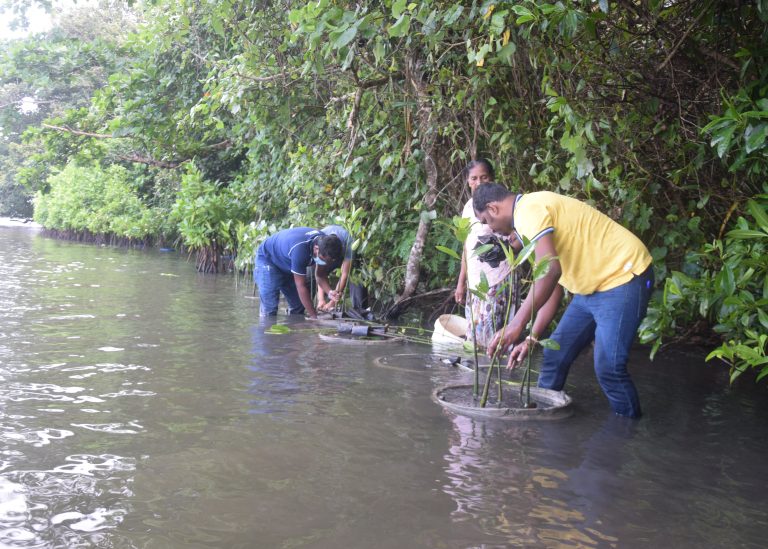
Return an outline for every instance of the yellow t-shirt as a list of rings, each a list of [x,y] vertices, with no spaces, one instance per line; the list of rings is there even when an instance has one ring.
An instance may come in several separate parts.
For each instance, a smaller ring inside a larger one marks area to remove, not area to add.
[[[609,290],[627,282],[635,275],[643,274],[653,260],[645,245],[633,233],[594,208],[578,200],[545,191],[518,196],[514,209],[513,221],[515,231],[530,240],[535,240],[548,233],[552,233],[555,248],[563,271],[559,283],[572,293],[586,295],[599,291]]]

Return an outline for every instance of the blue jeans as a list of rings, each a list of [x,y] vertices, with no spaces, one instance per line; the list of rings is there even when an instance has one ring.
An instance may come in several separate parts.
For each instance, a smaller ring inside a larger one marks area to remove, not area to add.
[[[626,368],[629,352],[640,323],[645,315],[654,284],[654,275],[652,265],[643,273],[617,288],[588,295],[575,295],[572,300],[551,338],[560,343],[559,351],[544,349],[544,358],[538,382],[539,387],[556,390],[562,390],[572,363],[583,349],[595,340],[594,367],[599,382],[615,413],[623,416],[640,417],[641,411],[638,394]]]
[[[302,314],[306,310],[301,302],[293,276],[291,272],[286,273],[270,263],[259,249],[256,255],[254,269],[254,282],[258,285],[260,301],[260,316],[272,316],[277,315],[280,293],[284,295],[288,304],[290,314]]]

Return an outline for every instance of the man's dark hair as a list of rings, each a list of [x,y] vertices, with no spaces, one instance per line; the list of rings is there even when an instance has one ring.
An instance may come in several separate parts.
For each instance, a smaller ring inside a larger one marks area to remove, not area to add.
[[[318,245],[320,254],[328,259],[330,263],[338,262],[342,257],[343,253],[343,249],[341,241],[336,235],[325,235],[318,238],[315,243]]]
[[[488,203],[501,201],[514,194],[502,185],[494,182],[488,182],[488,183],[478,186],[473,193],[473,207],[476,213],[483,213],[487,209]]]
[[[495,179],[495,171],[490,161],[484,158],[479,158],[468,163],[463,171],[463,177],[466,183],[469,176],[470,170],[478,166],[483,166],[488,173],[491,179]]]

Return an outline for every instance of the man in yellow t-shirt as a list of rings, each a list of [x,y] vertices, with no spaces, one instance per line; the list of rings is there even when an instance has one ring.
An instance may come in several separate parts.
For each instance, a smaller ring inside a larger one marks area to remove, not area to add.
[[[550,257],[549,271],[536,282],[535,293],[531,293],[505,329],[498,332],[489,347],[489,354],[493,354],[499,345],[503,350],[516,343],[510,354],[508,367],[513,367],[527,354],[529,343],[545,330],[556,313],[565,288],[574,295],[551,338],[560,344],[560,350],[544,349],[544,360],[538,383],[543,388],[562,390],[572,362],[589,343],[595,341],[594,362],[597,378],[614,411],[623,416],[638,417],[642,414],[637,391],[626,368],[629,351],[640,323],[646,312],[654,281],[651,256],[644,244],[631,232],[594,208],[578,200],[549,192],[538,192],[516,196],[500,184],[489,183],[479,187],[473,196],[473,204],[477,217],[495,232],[514,235],[522,242],[523,237],[536,243],[535,254],[537,262]],[[522,341],[523,332],[534,310],[536,315],[531,334]]]

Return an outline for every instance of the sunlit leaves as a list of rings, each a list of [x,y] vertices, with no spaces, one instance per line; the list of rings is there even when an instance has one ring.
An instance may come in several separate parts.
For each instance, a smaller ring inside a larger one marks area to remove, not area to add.
[[[747,203],[747,207],[749,211],[754,218],[757,223],[764,232],[768,234],[768,214],[763,206],[755,200],[749,200]]]
[[[464,6],[457,3],[452,6],[445,11],[443,15],[443,20],[446,25],[452,25],[458,21],[462,14],[464,10]]]
[[[459,261],[461,261],[461,256],[454,250],[441,245],[437,245],[436,248],[437,249],[442,252]]]
[[[333,40],[332,44],[334,48],[339,49],[346,46],[354,39],[357,34],[357,26],[349,26],[341,32],[337,34],[336,38]],[[333,37],[333,34],[330,36]]]
[[[103,170],[99,165],[81,166],[70,163],[59,173],[49,178],[50,193],[37,193],[35,219],[47,228],[78,233],[89,233],[95,235],[110,235],[137,240],[151,237],[159,233],[161,220],[145,205],[140,201],[130,180],[130,174],[125,168],[115,165]]]
[[[407,35],[410,29],[410,24],[411,22],[410,15],[406,13],[402,13],[395,22],[395,23],[390,26],[388,30],[389,36],[395,38],[403,37]]]

